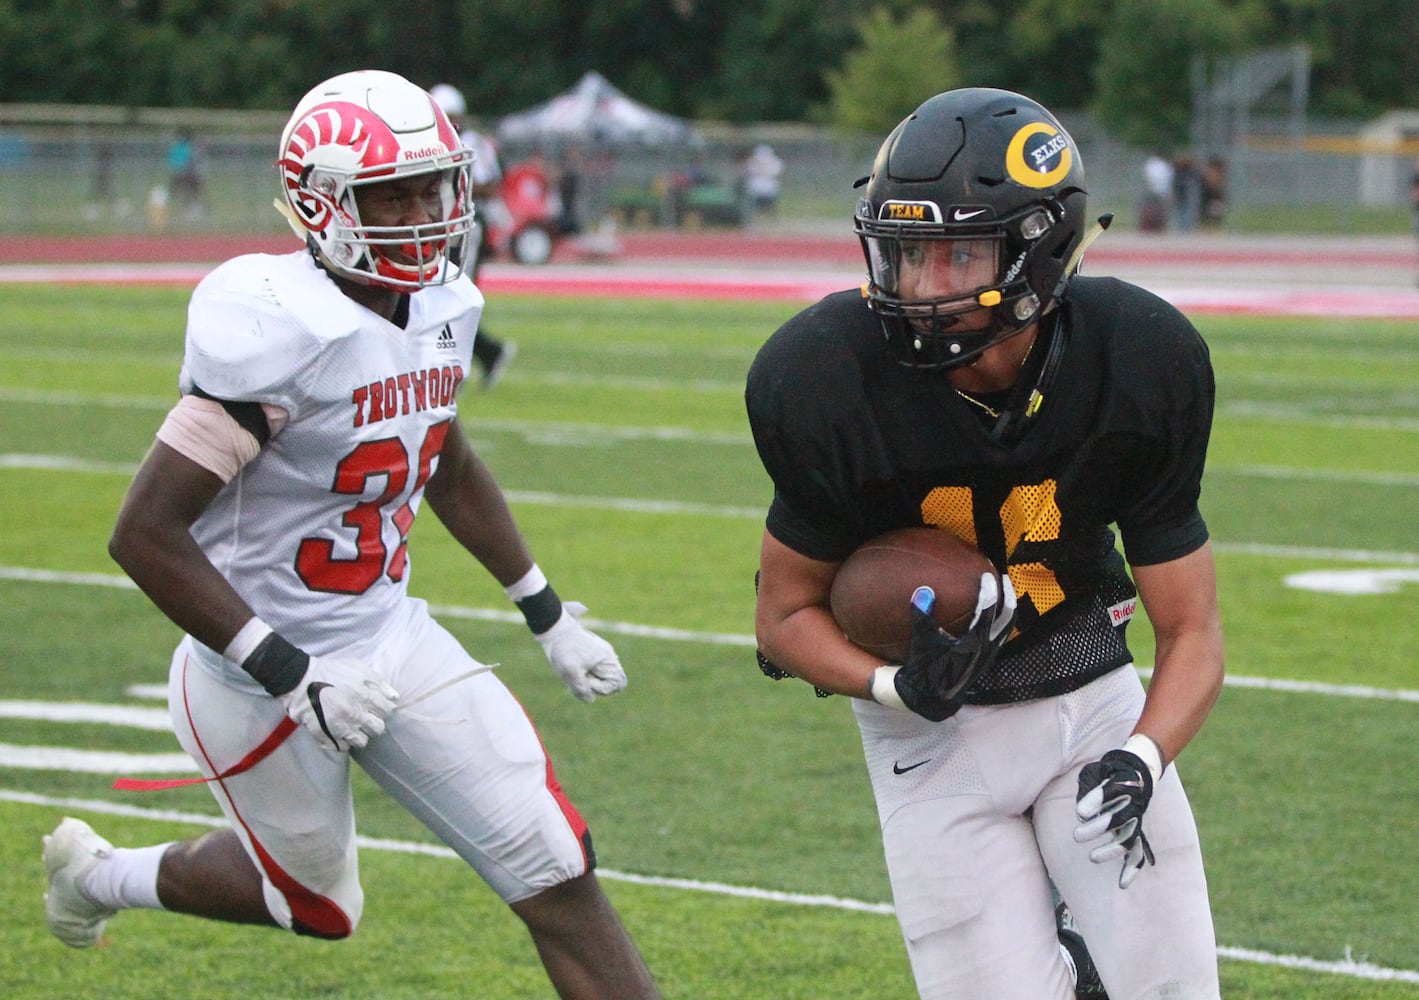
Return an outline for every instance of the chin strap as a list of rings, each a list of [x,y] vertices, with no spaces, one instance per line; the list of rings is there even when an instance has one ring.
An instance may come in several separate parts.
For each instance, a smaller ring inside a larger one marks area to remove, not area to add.
[[[1098,218],[1095,224],[1085,235],[1068,260],[1052,293],[1051,298],[1056,299],[1061,297],[1068,282],[1077,270],[1082,260],[1084,254],[1094,241],[1102,235],[1110,226],[1114,217],[1112,213],[1106,213]]]
[[[273,205],[277,211],[288,224],[299,239],[306,243],[309,234],[307,229],[303,226],[285,199],[278,196],[273,199]]]
[[[1056,304],[1062,301],[1067,284],[1077,270],[1085,252],[1099,236],[1105,232],[1113,220],[1113,213],[1100,216],[1071,255],[1051,296],[1055,307],[1052,311],[1053,323],[1048,335],[1049,343],[1037,374],[1023,400],[1014,399],[1003,409],[992,430],[992,438],[1008,445],[1018,440],[1032,419],[1038,414],[1051,390],[1062,359],[1067,338],[1062,312]]]
[[[1030,387],[1022,400],[1018,391],[1014,393],[992,428],[991,435],[994,440],[1010,445],[1019,439],[1030,422],[1039,412],[1052,388],[1061,363],[1067,339],[1062,312],[1057,308],[1051,312],[1052,322],[1047,334],[1042,330],[1040,334],[1048,337],[1048,344]]]

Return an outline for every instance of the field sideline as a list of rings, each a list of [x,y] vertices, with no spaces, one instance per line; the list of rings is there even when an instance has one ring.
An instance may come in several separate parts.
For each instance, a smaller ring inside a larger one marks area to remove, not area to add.
[[[895,954],[877,979],[859,980],[833,946],[862,934],[900,950],[882,871],[848,861],[871,849],[875,824],[844,706],[754,677],[745,610],[764,498],[737,396],[754,346],[810,287],[788,271],[747,283],[738,271],[715,278],[749,298],[775,282],[800,289],[741,306],[713,295],[685,302],[683,286],[618,285],[617,269],[581,267],[575,298],[508,266],[488,282],[490,326],[524,346],[516,367],[493,394],[466,399],[465,418],[533,539],[627,659],[633,685],[624,697],[582,713],[536,670],[514,613],[449,551],[436,523],[424,524],[417,589],[483,658],[505,663],[603,846],[607,878],[670,997],[868,996],[866,983],[900,988],[904,960]],[[1419,482],[1419,352],[1411,321],[1297,318],[1285,323],[1222,306],[1194,308],[1219,368],[1219,420],[1204,500],[1218,549],[1231,654],[1224,703],[1184,761],[1210,860],[1227,997],[1419,997],[1414,829],[1413,629],[1419,609],[1419,552],[1412,551],[1413,494]],[[7,523],[22,523],[27,495],[49,500],[33,530],[0,539],[0,627],[17,637],[0,712],[0,814],[40,827],[68,810],[120,820],[127,837],[166,837],[216,822],[207,793],[137,797],[104,791],[115,773],[186,772],[153,694],[172,634],[108,562],[101,544],[116,501],[169,400],[180,343],[182,289],[194,272],[157,285],[110,291],[108,270],[66,293],[0,265],[0,300],[17,319],[0,339],[0,480]],[[832,915],[802,969],[780,969],[756,985],[718,969],[734,918],[710,898]],[[99,977],[116,975],[120,948],[138,962],[139,936],[123,915],[109,956],[68,956],[26,919],[0,928],[0,992],[27,1000],[51,994],[62,973],[22,971],[37,963]],[[366,852],[408,858],[397,866],[441,864],[450,854],[367,800]],[[0,898],[36,923],[37,843],[12,846],[3,856],[24,869]],[[666,892],[665,934],[686,907],[699,907],[705,954],[642,926],[656,898]],[[718,776],[689,799],[672,784],[636,794],[663,767]],[[745,774],[737,746],[793,772]],[[219,954],[253,932],[203,932]],[[484,996],[542,996],[537,987],[483,987]],[[662,564],[677,567],[677,586],[647,585]],[[85,663],[85,632],[106,635],[94,663]],[[443,916],[407,911],[406,925],[427,930]],[[538,980],[513,956],[506,983]],[[783,817],[784,795],[803,796],[802,816]],[[1145,665],[1152,651],[1144,624],[1133,646]],[[395,915],[389,911],[368,930],[378,943]],[[724,551],[724,566],[703,566],[702,551]],[[806,857],[781,838],[814,838]],[[83,676],[33,668],[60,661]],[[1395,302],[1419,301],[1409,289],[1391,289]],[[37,316],[57,311],[62,323],[47,329]],[[320,955],[298,941],[282,954]],[[595,534],[631,542],[614,552]],[[250,995],[271,997],[255,972]]]

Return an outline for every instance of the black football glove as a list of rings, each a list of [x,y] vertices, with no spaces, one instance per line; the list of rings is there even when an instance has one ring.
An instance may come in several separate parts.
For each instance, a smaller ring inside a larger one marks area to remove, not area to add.
[[[964,703],[966,690],[977,675],[992,664],[1009,634],[1009,625],[1016,608],[1016,596],[1008,576],[1002,575],[999,587],[994,574],[983,572],[975,615],[969,628],[961,637],[953,637],[939,627],[929,613],[936,597],[929,587],[918,588],[912,599],[912,638],[906,662],[892,677],[898,696],[909,710],[937,723],[954,715]]]
[[[1119,887],[1125,890],[1142,868],[1155,863],[1153,852],[1142,828],[1142,819],[1153,792],[1153,777],[1145,761],[1130,750],[1118,749],[1107,752],[1100,760],[1085,765],[1080,772],[1076,813],[1081,822],[1072,835],[1077,843],[1083,843],[1107,836],[1106,842],[1090,851],[1091,862],[1104,863],[1122,856],[1123,864],[1119,879]]]

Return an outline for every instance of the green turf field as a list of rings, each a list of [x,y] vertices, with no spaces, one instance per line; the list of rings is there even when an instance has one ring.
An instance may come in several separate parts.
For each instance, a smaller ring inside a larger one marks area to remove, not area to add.
[[[877,845],[876,816],[847,702],[760,677],[752,658],[752,579],[767,491],[742,414],[742,377],[757,346],[794,305],[501,297],[489,304],[489,329],[517,340],[522,353],[497,390],[462,399],[470,434],[502,481],[540,562],[566,598],[581,600],[619,650],[631,678],[625,694],[588,706],[569,698],[495,584],[426,516],[414,531],[412,586],[482,661],[494,662],[537,720],[564,784],[592,826],[608,889],[669,998],[909,998],[913,993]],[[1199,317],[1218,366],[1219,406],[1204,504],[1217,546],[1231,679],[1206,729],[1179,762],[1195,804],[1212,886],[1225,996],[1281,1000],[1419,997],[1419,725],[1415,640],[1419,609],[1419,340],[1413,323]],[[5,1000],[473,996],[490,1000],[552,996],[518,921],[458,861],[427,847],[433,840],[357,775],[367,906],[358,935],[341,945],[151,913],[121,913],[100,949],[71,953],[44,931],[40,839],[65,813],[83,817],[121,846],[199,833],[218,811],[205,790],[115,793],[110,756],[179,754],[171,733],[129,722],[54,720],[54,702],[164,710],[147,686],[162,685],[176,630],[120,579],[104,548],[125,484],[176,392],[186,290],[0,286],[0,635],[4,635],[0,730],[0,904],[0,994]],[[1140,665],[1152,662],[1146,621],[1131,630]],[[1329,590],[1296,589],[1287,577],[1320,571]]]

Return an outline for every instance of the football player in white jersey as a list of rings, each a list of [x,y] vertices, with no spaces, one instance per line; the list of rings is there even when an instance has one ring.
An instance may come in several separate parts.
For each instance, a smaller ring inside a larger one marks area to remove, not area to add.
[[[110,545],[111,554],[160,609],[185,631],[170,670],[170,704],[177,737],[201,769],[231,826],[185,842],[118,850],[84,823],[68,817],[44,841],[49,929],[70,947],[93,945],[118,909],[154,908],[338,939],[353,933],[362,912],[349,767],[352,760],[477,871],[524,921],[560,997],[658,997],[646,966],[600,887],[587,825],[563,793],[532,724],[510,692],[407,594],[409,529],[423,503],[502,585],[572,693],[586,702],[621,690],[627,679],[613,647],[578,623],[581,605],[562,603],[529,553],[498,486],[458,424],[455,396],[469,368],[483,297],[449,257],[470,232],[469,153],[429,94],[391,72],[363,71],[336,76],[300,101],[280,141],[280,206],[308,248],[295,254],[238,256],[204,278],[191,299],[180,400],[166,418],[124,501]]]
[[[474,152],[474,158],[470,170],[470,190],[476,212],[474,236],[469,242],[466,256],[457,262],[476,284],[483,260],[492,252],[490,229],[495,221],[505,228],[508,223],[508,213],[500,194],[503,175],[496,148],[491,138],[473,128],[467,120],[467,103],[461,91],[449,84],[441,83],[432,87],[429,92],[459,132],[462,143]],[[480,328],[474,346],[474,359],[482,369],[481,385],[485,390],[493,387],[516,357],[516,342],[493,337],[485,328]]]

